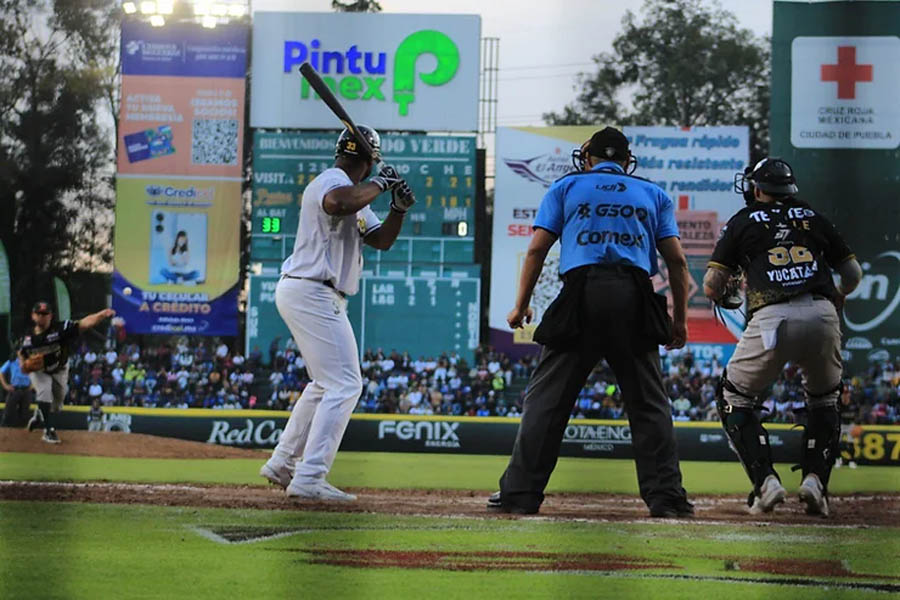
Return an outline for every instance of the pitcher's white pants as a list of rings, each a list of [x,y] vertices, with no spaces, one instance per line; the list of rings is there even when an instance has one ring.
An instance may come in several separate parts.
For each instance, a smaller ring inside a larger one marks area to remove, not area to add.
[[[300,279],[282,278],[277,285],[275,297],[278,312],[288,326],[305,362],[311,380],[297,401],[272,457],[278,462],[283,463],[302,457],[302,462],[297,462],[294,477],[302,481],[324,478],[331,468],[345,430],[362,391],[362,384],[357,345],[346,311],[347,301],[334,290],[317,281]]]

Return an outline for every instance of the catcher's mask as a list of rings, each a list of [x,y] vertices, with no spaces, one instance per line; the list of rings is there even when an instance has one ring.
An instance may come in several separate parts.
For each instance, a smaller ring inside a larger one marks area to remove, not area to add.
[[[743,195],[748,204],[754,200],[753,187],[757,188],[762,192],[774,197],[790,197],[796,195],[799,191],[791,166],[781,158],[764,158],[753,167],[745,169],[743,173],[736,173],[734,180],[735,191]],[[748,202],[748,191],[751,198]]]
[[[625,162],[624,170],[627,174],[631,174],[636,170],[637,162],[630,150],[628,140],[622,132],[612,127],[607,127],[595,133],[595,134],[579,148],[573,149],[571,154],[573,167],[580,172],[586,171],[586,159],[588,155],[615,162]]]

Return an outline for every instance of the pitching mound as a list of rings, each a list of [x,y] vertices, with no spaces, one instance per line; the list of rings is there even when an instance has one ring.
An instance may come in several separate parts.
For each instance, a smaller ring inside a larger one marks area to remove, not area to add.
[[[0,428],[0,452],[21,452],[131,458],[182,458],[199,459],[222,458],[258,458],[263,455],[260,451],[243,449],[142,434],[114,432],[93,432],[73,430],[58,431],[62,444],[50,444],[42,441],[40,431],[29,432],[23,429]]]

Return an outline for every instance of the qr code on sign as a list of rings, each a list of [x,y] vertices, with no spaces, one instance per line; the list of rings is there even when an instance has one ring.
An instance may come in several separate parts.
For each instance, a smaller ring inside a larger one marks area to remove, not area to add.
[[[236,165],[238,154],[238,121],[233,119],[194,119],[192,126],[192,164],[221,165]]]

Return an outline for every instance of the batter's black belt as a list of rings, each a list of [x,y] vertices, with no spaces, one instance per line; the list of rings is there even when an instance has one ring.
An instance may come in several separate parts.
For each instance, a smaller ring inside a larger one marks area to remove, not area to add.
[[[346,294],[340,290],[337,289],[332,281],[328,280],[320,280],[308,278],[299,277],[291,276],[286,274],[282,274],[281,277],[284,278],[300,280],[307,280],[316,282],[324,285],[332,289],[342,297],[346,299]]]

